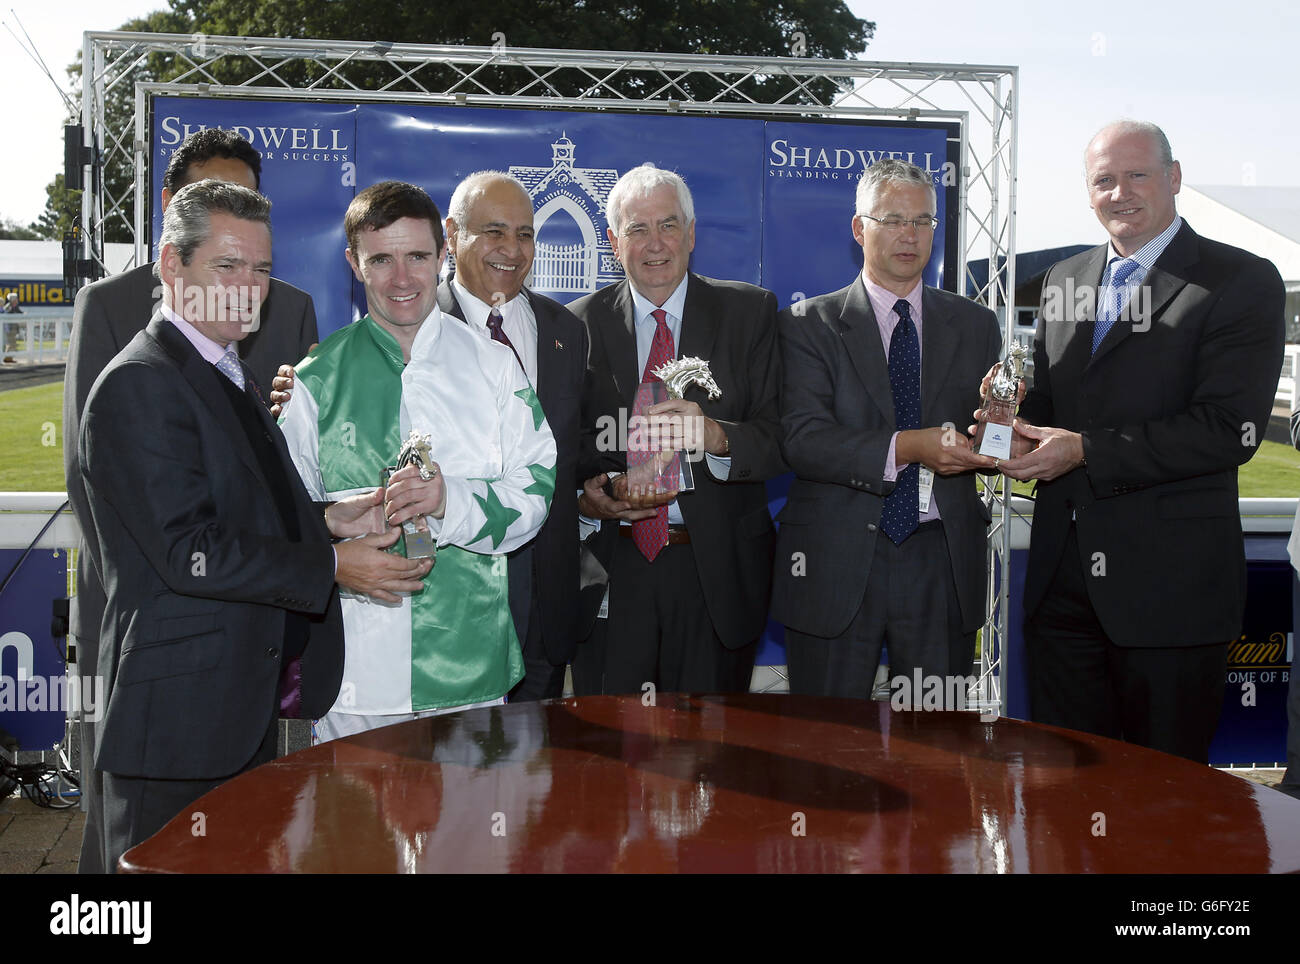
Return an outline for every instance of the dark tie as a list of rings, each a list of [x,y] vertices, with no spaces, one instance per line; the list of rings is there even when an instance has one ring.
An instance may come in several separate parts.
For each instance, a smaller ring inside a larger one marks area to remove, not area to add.
[[[666,323],[666,312],[662,309],[656,309],[651,313],[657,324],[642,377],[642,386],[638,390],[632,414],[641,415],[653,402],[652,392],[644,384],[661,381],[653,371],[675,358],[675,348],[672,335]],[[660,550],[668,543],[668,510],[665,504],[657,508],[655,517],[632,522],[634,544],[649,562],[653,562]],[[672,488],[680,472],[679,459],[675,456],[658,476],[658,483]],[[628,468],[649,462],[655,453],[647,451],[628,451]]]
[[[907,300],[899,299],[893,308],[899,317],[891,338],[888,360],[889,375],[894,405],[895,427],[898,432],[921,428],[920,379],[920,351],[918,338]],[[918,525],[919,512],[918,501],[919,464],[911,463],[898,473],[894,490],[883,501],[881,528],[897,546],[914,532]]]
[[[1131,259],[1114,258],[1110,263],[1111,273],[1107,302],[1097,314],[1092,343],[1092,352],[1095,353],[1103,340],[1121,314],[1125,301],[1125,285],[1129,277],[1140,267],[1139,263]]]
[[[503,318],[498,309],[493,308],[488,316],[487,323],[492,339],[509,347],[514,354],[521,368],[525,371],[523,363],[513,345],[503,329]]]

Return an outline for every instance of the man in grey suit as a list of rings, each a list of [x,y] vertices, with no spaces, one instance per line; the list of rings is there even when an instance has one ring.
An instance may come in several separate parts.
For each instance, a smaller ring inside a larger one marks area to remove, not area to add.
[[[1046,279],[1034,348],[1033,384],[1020,407],[1017,436],[1033,450],[1001,465],[1007,476],[1039,480],[1024,595],[1032,719],[1109,736],[1206,763],[1223,700],[1228,645],[1241,631],[1245,600],[1246,564],[1238,504],[1237,468],[1253,456],[1267,426],[1282,360],[1284,287],[1275,266],[1260,257],[1198,236],[1174,210],[1182,173],[1163,132],[1153,124],[1128,121],[1109,125],[1093,138],[1084,154],[1088,197],[1110,241],[1053,266]]]
[[[234,350],[268,285],[270,264],[269,201],[247,187],[206,179],[178,191],[164,217],[158,264],[164,299],[150,322],[106,368],[90,391],[79,440],[81,476],[90,513],[89,555],[107,590],[99,670],[105,681],[106,705],[98,731],[95,764],[103,779],[102,867],[113,871],[122,852],[154,833],[195,799],[232,776],[273,758],[278,716],[321,716],[336,698],[343,668],[342,624],[335,582],[382,598],[419,589],[429,566],[380,551],[396,540],[397,530],[330,546],[330,538],[384,531],[379,489],[321,509],[310,501],[289,459],[286,445]]]
[[[473,331],[511,347],[536,393],[557,446],[556,493],[545,523],[533,541],[508,556],[510,604],[525,663],[525,676],[509,694],[510,702],[561,697],[565,670],[576,646],[578,601],[578,531],[576,498],[580,406],[588,348],[584,325],[565,306],[523,287],[534,258],[533,204],[518,179],[499,171],[481,171],[465,177],[452,194],[445,226],[448,246],[455,259],[455,275],[439,287],[438,304],[442,312],[466,322]]]
[[[84,533],[92,526],[81,480],[77,447],[79,424],[92,384],[116,354],[141,330],[155,311],[162,293],[152,262],[84,287],[76,297],[64,392],[64,446],[65,482],[72,507]],[[299,361],[317,340],[316,316],[310,296],[292,285],[272,278],[259,317],[239,346],[240,356],[263,391],[270,389],[279,366]],[[261,156],[246,140],[226,130],[208,129],[191,134],[174,152],[164,176],[161,203],[164,213],[175,193],[187,184],[210,177],[257,189],[260,183]],[[77,592],[71,604],[71,632],[77,643],[77,665],[84,678],[94,674],[98,656],[98,638],[104,603],[102,579],[94,569],[83,537],[77,570]],[[80,868],[89,873],[107,870],[98,864],[99,788],[90,764],[94,747],[93,723],[87,720],[81,726],[82,774],[87,820]]]
[[[965,299],[921,283],[936,225],[936,192],[930,175],[906,162],[886,159],[869,167],[858,184],[852,231],[864,254],[864,271],[845,288],[786,308],[779,317],[783,380],[781,408],[784,454],[797,476],[778,521],[772,616],[784,623],[791,692],[869,698],[882,648],[887,643],[891,678],[912,680],[913,671],[942,679],[971,675],[975,633],[984,619],[986,509],[977,496],[973,472],[993,469],[993,459],[976,454],[963,431],[978,403],[980,381],[997,360],[1002,340],[994,313]]]

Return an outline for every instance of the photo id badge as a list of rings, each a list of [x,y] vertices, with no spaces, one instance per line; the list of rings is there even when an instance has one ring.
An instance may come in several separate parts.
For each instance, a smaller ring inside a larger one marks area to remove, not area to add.
[[[934,482],[934,472],[923,465],[919,467],[918,482],[918,507],[920,514],[929,511],[930,504]]]

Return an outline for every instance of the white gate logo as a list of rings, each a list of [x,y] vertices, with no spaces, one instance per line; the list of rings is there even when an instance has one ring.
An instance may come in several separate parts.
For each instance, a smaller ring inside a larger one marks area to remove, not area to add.
[[[623,279],[622,268],[614,257],[604,230],[607,198],[619,175],[616,169],[579,168],[575,166],[575,144],[564,133],[552,145],[552,164],[548,167],[514,165],[508,171],[521,181],[533,202],[536,245],[529,287],[543,293],[567,294],[592,292],[605,285]]]

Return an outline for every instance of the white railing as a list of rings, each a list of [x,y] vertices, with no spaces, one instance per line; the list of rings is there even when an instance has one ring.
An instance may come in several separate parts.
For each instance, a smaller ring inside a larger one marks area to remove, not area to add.
[[[1300,345],[1288,344],[1285,348],[1284,358],[1275,398],[1275,404],[1286,406],[1288,412],[1293,412],[1297,410],[1297,382],[1300,375]]]
[[[19,363],[38,364],[66,361],[72,321],[70,313],[65,316],[53,316],[25,313],[21,315],[0,315],[0,346],[3,350],[3,359]]]
[[[595,290],[595,262],[594,253],[589,253],[585,244],[563,245],[552,245],[540,243],[536,246],[532,286],[540,291],[561,292],[587,292]]]

